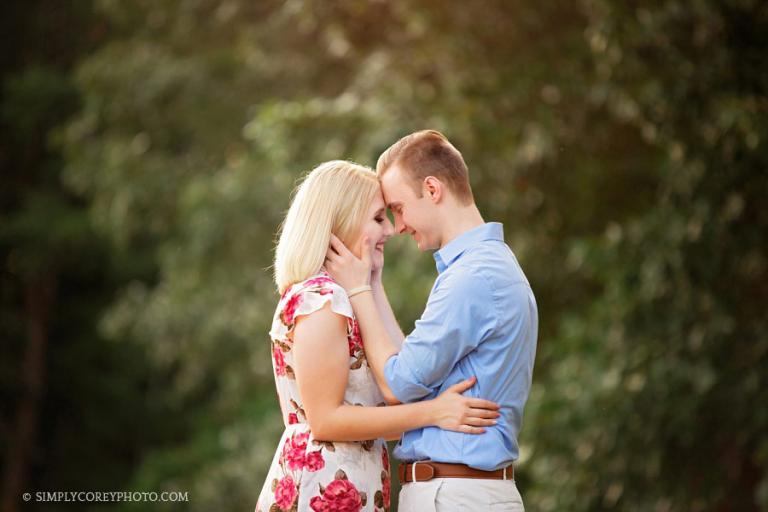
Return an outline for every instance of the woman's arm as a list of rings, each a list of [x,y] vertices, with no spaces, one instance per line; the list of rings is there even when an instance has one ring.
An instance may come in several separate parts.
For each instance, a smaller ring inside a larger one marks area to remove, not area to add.
[[[435,399],[410,404],[387,407],[366,407],[344,404],[344,395],[348,381],[349,367],[349,354],[346,336],[346,318],[331,311],[327,303],[323,309],[298,319],[294,332],[293,354],[295,374],[309,425],[316,439],[334,441],[357,441],[392,435],[394,433],[433,425],[444,429],[477,434],[484,432],[483,427],[495,424],[498,406],[490,401],[465,397],[459,394],[474,384],[472,380],[455,385]]]

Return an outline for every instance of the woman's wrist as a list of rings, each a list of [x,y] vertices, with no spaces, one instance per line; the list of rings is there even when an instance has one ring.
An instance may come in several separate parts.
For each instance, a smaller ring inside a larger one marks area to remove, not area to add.
[[[377,271],[372,272],[370,282],[371,285],[374,290],[377,291],[383,290],[383,287],[381,271]]]
[[[418,403],[424,406],[423,416],[424,426],[426,427],[433,426],[437,426],[439,419],[440,414],[439,411],[439,403],[437,399],[433,398],[434,399],[424,400]]]
[[[371,285],[363,285],[346,291],[349,298],[351,298],[362,293],[369,292],[373,291]]]

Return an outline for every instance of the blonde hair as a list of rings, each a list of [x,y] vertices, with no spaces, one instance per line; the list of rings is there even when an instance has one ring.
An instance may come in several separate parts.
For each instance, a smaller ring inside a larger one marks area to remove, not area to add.
[[[281,294],[292,284],[305,280],[319,271],[325,259],[332,232],[348,246],[355,242],[361,228],[366,212],[379,189],[379,183],[372,169],[348,161],[336,160],[323,163],[314,168],[297,187],[288,212],[279,230],[279,239],[276,247],[274,267],[275,281]]]

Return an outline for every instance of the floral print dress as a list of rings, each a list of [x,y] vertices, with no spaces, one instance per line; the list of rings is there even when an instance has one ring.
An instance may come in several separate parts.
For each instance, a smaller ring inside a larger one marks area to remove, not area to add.
[[[344,398],[344,404],[363,406],[384,406],[384,402],[365,357],[359,327],[345,291],[325,271],[286,289],[279,303],[270,330],[273,366],[278,395],[286,428],[280,441],[256,506],[256,512],[301,511],[334,511],[342,512],[365,511],[379,512],[388,510],[390,503],[390,469],[386,444],[382,439],[353,442],[328,442],[315,440],[306,419],[292,365],[293,330],[298,317],[320,310],[329,302],[332,311],[347,318],[347,340],[349,351],[349,376]]]

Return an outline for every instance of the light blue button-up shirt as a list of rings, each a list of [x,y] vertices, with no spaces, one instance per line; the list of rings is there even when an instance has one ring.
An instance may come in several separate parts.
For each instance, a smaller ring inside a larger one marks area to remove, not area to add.
[[[538,317],[535,299],[529,284],[514,255],[503,239],[503,226],[499,223],[488,223],[461,234],[434,254],[439,274],[431,291],[425,311],[397,354],[388,359],[385,366],[385,378],[396,398],[404,403],[433,398],[450,386],[475,375],[478,381],[464,395],[492,400],[501,406],[499,422],[481,435],[464,434],[430,427],[405,432],[396,448],[395,455],[403,461],[428,460],[450,463],[462,463],[478,469],[494,470],[508,465],[519,457],[518,438],[524,407],[530,389],[538,333]]]

